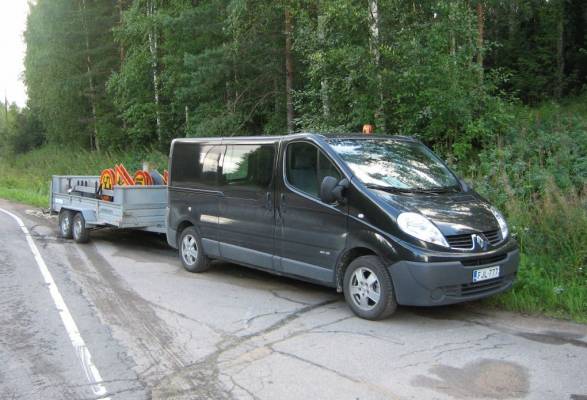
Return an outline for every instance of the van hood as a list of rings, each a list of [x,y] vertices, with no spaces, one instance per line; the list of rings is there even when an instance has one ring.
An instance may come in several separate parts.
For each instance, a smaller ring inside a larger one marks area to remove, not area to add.
[[[394,194],[377,190],[373,190],[385,203],[392,206],[401,212],[418,212],[430,219],[444,235],[456,235],[477,232],[484,232],[499,229],[498,223],[490,209],[490,204],[473,191],[453,193],[425,194]]]

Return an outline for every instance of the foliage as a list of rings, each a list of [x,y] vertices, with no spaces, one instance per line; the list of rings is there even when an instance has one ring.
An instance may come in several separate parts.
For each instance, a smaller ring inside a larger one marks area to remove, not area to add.
[[[579,90],[587,78],[585,42],[587,5],[579,0],[526,0],[518,2],[487,0],[481,2],[384,0],[289,0],[275,3],[256,0],[213,0],[202,2],[183,0],[40,0],[32,6],[27,29],[26,79],[31,106],[45,128],[48,142],[75,144],[87,147],[123,148],[155,145],[164,151],[173,137],[257,134],[280,134],[287,131],[286,104],[289,95],[294,97],[295,128],[299,130],[357,131],[366,123],[375,124],[377,132],[420,135],[427,143],[464,161],[505,133],[513,118],[509,110],[512,95],[531,103]],[[293,51],[286,50],[285,12],[293,17]],[[286,76],[285,53],[293,57],[293,76]],[[286,92],[286,80],[293,84],[293,93]]]
[[[38,0],[31,8],[25,35],[27,50],[25,60],[25,80],[28,89],[29,107],[34,111],[46,130],[47,140],[52,143],[73,145],[96,149],[102,141],[105,147],[120,134],[120,125],[112,105],[112,100],[105,95],[105,82],[112,70],[117,68],[118,59],[116,46],[112,38],[112,29],[115,19],[115,11],[110,0]]]
[[[491,193],[491,188],[499,187],[505,189],[491,194],[491,199],[501,205],[505,205],[513,196],[523,201],[532,201],[545,195],[551,189],[553,184],[564,192],[571,191],[583,194],[587,185],[587,96],[583,95],[566,105],[551,103],[532,109],[521,107],[514,112],[513,123],[505,135],[497,138],[496,145],[487,148],[479,154],[479,163],[471,163],[466,173],[475,177],[481,191]]]
[[[498,69],[482,79],[480,66],[472,61],[478,50],[475,45],[474,17],[464,2],[424,2],[409,8],[404,2],[380,1],[380,29],[382,36],[378,45],[381,58],[379,66],[373,60],[373,39],[363,27],[370,23],[364,2],[349,2],[345,0],[321,1],[319,10],[305,12],[300,16],[298,49],[307,67],[307,84],[298,93],[298,108],[303,112],[300,121],[305,128],[332,131],[359,131],[363,123],[374,123],[379,109],[386,116],[376,129],[380,132],[390,132],[409,135],[417,134],[429,143],[452,152],[461,159],[467,157],[472,149],[484,145],[495,135],[503,131],[509,122],[506,100],[497,96],[496,84],[505,79]]]
[[[585,44],[587,33],[587,2],[582,0],[520,1],[501,1],[494,0],[488,1],[487,32],[487,39],[491,42],[498,44],[489,51],[487,62],[488,67],[500,67],[506,71],[511,78],[501,86],[515,94],[526,103],[537,104],[551,98],[556,98],[566,94],[577,95],[584,87],[587,75],[587,54]]]
[[[480,163],[471,165],[468,171],[476,189],[506,212],[512,231],[520,245],[522,259],[518,279],[513,291],[491,301],[511,309],[530,312],[544,312],[556,316],[569,316],[577,320],[587,321],[587,212],[587,103],[582,96],[566,105],[548,104],[536,109],[521,108],[516,111],[515,123],[499,145],[484,151],[480,156]]]
[[[0,153],[9,154],[19,154],[24,153],[40,146],[45,142],[45,133],[36,113],[27,108],[21,110],[14,103],[3,111],[3,118],[0,118]]]

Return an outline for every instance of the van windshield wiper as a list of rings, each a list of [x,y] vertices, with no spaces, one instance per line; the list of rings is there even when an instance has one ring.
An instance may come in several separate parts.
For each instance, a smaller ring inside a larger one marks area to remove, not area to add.
[[[395,186],[391,186],[372,184],[366,184],[366,187],[373,189],[384,191],[392,193],[414,193],[412,189],[393,187]]]
[[[447,187],[426,188],[416,188],[410,189],[414,191],[412,192],[419,193],[423,193],[436,194],[454,192],[458,192],[459,188],[456,186],[445,186]]]
[[[454,186],[441,187],[428,189],[422,188],[400,188],[391,186],[372,184],[365,185],[369,188],[388,192],[393,193],[406,193],[415,194],[413,193],[422,194],[432,194],[436,195],[441,193],[454,192],[458,191],[458,187]]]

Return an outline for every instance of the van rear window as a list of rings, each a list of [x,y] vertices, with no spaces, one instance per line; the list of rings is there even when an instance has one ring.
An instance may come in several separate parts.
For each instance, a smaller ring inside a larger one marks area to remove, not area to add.
[[[171,174],[171,186],[205,188],[216,187],[218,184],[218,160],[223,150],[224,146],[215,146],[196,143],[178,143],[174,145],[172,157]]]
[[[228,145],[223,163],[222,181],[225,186],[238,186],[244,189],[246,188],[255,189],[253,188],[266,189],[269,185],[273,175],[274,149],[274,145]]]

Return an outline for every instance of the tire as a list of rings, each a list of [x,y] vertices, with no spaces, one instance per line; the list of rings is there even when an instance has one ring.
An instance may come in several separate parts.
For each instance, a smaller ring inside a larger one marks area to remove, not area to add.
[[[354,313],[359,317],[370,320],[380,320],[388,317],[394,313],[397,307],[392,281],[390,276],[384,265],[377,256],[361,256],[352,261],[346,270],[344,278],[344,294],[346,302]]]
[[[86,226],[85,220],[81,212],[77,212],[73,218],[73,228],[72,235],[75,242],[80,243],[87,243],[89,240],[89,232]]]
[[[181,232],[179,243],[179,256],[183,266],[188,272],[198,273],[206,271],[210,268],[210,260],[203,252],[203,248],[198,234],[196,230],[193,226],[189,226]]]
[[[61,209],[59,215],[59,236],[65,239],[72,239],[73,223],[73,217],[74,213],[70,210],[65,209]]]

